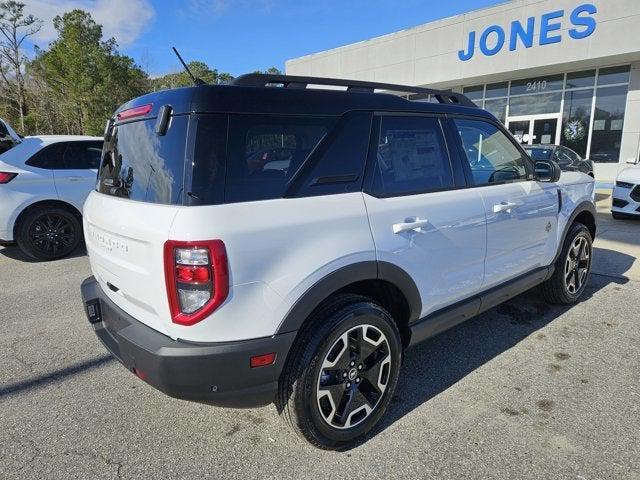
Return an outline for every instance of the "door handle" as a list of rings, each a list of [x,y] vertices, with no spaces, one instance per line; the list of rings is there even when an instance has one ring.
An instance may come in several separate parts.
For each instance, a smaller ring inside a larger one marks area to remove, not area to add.
[[[428,226],[429,220],[416,218],[415,220],[410,221],[406,221],[402,223],[398,223],[393,225],[393,230],[394,234],[398,234],[403,232],[414,231],[424,227]]]
[[[507,213],[511,213],[512,209],[517,206],[517,204],[512,202],[505,202],[507,201],[499,203],[493,206],[493,212],[496,213],[506,212]]]
[[[71,176],[67,177],[67,179],[72,182],[76,182],[81,180],[82,178],[78,176]]]

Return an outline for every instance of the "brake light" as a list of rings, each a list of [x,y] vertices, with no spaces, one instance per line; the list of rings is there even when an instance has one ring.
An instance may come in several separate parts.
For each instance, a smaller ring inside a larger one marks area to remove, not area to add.
[[[207,317],[221,305],[227,297],[229,289],[228,262],[224,243],[220,240],[188,242],[168,240],[164,246],[165,277],[170,310],[173,323],[188,326],[193,325]]]
[[[0,184],[6,184],[8,183],[17,176],[17,173],[5,172],[0,172]]]
[[[147,115],[152,111],[153,104],[147,104],[127,109],[117,114],[117,118],[119,121]]]

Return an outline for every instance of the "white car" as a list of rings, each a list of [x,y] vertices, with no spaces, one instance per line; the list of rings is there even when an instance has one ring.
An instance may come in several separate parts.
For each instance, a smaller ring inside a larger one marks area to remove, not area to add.
[[[7,245],[16,243],[25,254],[39,260],[50,260],[63,257],[73,252],[82,240],[82,226],[81,213],[83,204],[89,192],[95,188],[97,170],[100,162],[103,139],[89,136],[35,136],[20,138],[16,136],[12,145],[0,155],[0,244]]]
[[[81,287],[88,319],[100,340],[128,370],[169,396],[217,405],[250,406],[273,402],[296,433],[319,448],[345,449],[376,425],[391,401],[400,375],[403,350],[540,284],[547,301],[564,305],[577,302],[586,288],[592,261],[592,240],[596,233],[593,178],[580,172],[563,172],[552,159],[534,163],[497,119],[458,93],[354,81],[254,74],[238,78],[231,84],[160,91],[125,104],[108,125],[98,184],[85,203],[83,221],[92,274]],[[412,101],[376,90],[432,94],[439,103]],[[308,88],[322,83],[344,87],[343,91]]]
[[[617,177],[613,192],[612,209],[612,216],[617,219],[628,218],[640,218],[640,165],[635,165],[622,170]]]

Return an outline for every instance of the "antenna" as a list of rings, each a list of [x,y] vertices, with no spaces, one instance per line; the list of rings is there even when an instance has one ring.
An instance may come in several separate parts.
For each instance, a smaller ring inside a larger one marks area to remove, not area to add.
[[[171,47],[176,55],[183,66],[185,70],[192,80],[195,86],[207,85],[204,81],[200,79],[195,77],[189,69],[187,65],[175,47]]]

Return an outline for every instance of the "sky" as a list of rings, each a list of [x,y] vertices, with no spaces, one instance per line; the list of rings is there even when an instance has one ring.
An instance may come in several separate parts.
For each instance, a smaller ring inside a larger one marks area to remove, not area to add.
[[[237,75],[274,66],[284,71],[285,60],[368,39],[443,18],[501,3],[501,0],[447,0],[441,1],[407,0],[107,0],[21,0],[26,4],[25,11],[43,20],[43,27],[33,42],[42,48],[56,37],[52,22],[53,17],[77,7],[89,11],[97,22],[103,25],[105,36],[116,38],[121,52],[133,57],[137,63],[151,75],[156,76],[179,70],[179,63],[170,49],[174,45],[186,60],[199,60],[220,71]]]

